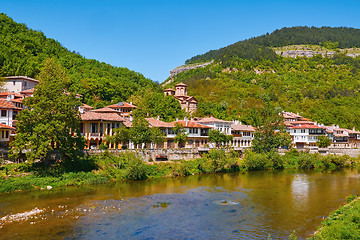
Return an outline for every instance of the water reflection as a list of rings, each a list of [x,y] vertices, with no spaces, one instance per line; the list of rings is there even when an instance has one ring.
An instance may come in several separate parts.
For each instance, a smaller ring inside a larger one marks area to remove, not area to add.
[[[328,213],[339,205],[348,194],[360,193],[359,174],[355,172],[340,171],[330,173],[310,172],[306,173],[291,171],[273,172],[258,172],[192,176],[184,178],[158,179],[149,181],[133,182],[121,182],[77,188],[73,187],[58,190],[26,192],[0,195],[0,218],[13,214],[25,212],[36,208],[45,210],[35,218],[20,222],[7,223],[0,230],[0,239],[110,239],[162,239],[166,238],[181,239],[189,238],[194,239],[266,239],[269,234],[274,238],[286,238],[294,230],[303,237],[308,236]]]

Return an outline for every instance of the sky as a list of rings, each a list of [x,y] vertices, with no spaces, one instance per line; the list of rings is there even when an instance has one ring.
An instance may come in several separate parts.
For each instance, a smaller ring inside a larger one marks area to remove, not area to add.
[[[0,12],[5,13],[17,22],[26,24],[29,28],[42,31],[48,38],[52,38],[56,40],[69,50],[78,52],[83,56],[90,59],[95,59],[119,67],[125,67],[140,73],[154,81],[161,83],[168,77],[170,70],[184,64],[185,60],[213,49],[218,49],[241,40],[272,32],[283,27],[302,26],[326,26],[337,27],[342,26],[360,28],[360,1],[356,0],[299,1],[237,0],[100,0],[0,0]]]

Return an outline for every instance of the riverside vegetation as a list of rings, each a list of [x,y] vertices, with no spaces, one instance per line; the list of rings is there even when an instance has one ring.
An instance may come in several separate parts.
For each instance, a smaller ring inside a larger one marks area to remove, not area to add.
[[[264,153],[257,153],[249,151],[245,153],[243,158],[240,158],[237,152],[231,150],[227,152],[223,149],[214,149],[200,158],[187,161],[152,162],[146,163],[133,152],[124,152],[117,156],[113,155],[106,151],[100,155],[86,156],[74,161],[57,162],[49,166],[42,162],[24,162],[17,164],[7,164],[0,167],[0,193],[13,192],[13,191],[45,188],[49,186],[55,187],[88,184],[98,184],[118,180],[142,180],[161,177],[169,177],[186,176],[190,175],[236,171],[245,172],[259,170],[269,170],[292,169],[306,170],[313,169],[321,171],[347,167],[359,168],[359,159],[351,158],[348,156],[343,156],[312,154],[300,152],[293,150],[288,151],[285,155],[281,155],[275,151]]]

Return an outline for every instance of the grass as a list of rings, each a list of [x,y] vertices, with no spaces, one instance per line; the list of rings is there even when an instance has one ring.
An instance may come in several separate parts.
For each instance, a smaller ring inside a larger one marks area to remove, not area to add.
[[[347,203],[336,210],[329,215],[322,223],[320,227],[311,239],[311,240],[334,239],[360,239],[360,198],[357,196],[352,196],[347,198]]]
[[[283,169],[312,169],[323,170],[347,167],[358,167],[358,160],[347,156],[342,156],[301,153],[295,150],[288,151],[284,156],[280,155],[276,152],[264,153],[255,153],[250,151],[246,152],[242,160],[236,151],[225,152],[223,149],[211,150],[211,151],[203,157],[187,161],[183,160],[181,161],[163,162],[148,164],[141,160],[135,153],[129,152],[122,153],[117,156],[105,152],[100,155],[88,156],[75,161],[57,162],[47,167],[44,163],[31,163],[25,162],[17,164],[10,164],[0,167],[0,193],[12,192],[21,190],[40,189],[49,186],[55,187],[76,185],[105,183],[114,180],[118,181],[125,180],[143,180],[152,178],[186,176],[198,174],[205,174],[222,172],[239,171],[244,172],[249,171]]]

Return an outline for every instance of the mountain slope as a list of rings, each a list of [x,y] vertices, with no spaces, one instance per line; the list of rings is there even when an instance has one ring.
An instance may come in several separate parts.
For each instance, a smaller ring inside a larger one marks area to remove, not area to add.
[[[0,14],[0,76],[22,75],[36,78],[42,66],[44,59],[51,57],[55,57],[66,69],[72,84],[70,90],[82,94],[85,103],[98,107],[103,106],[111,102],[125,101],[133,94],[147,88],[160,90],[156,83],[146,78],[142,75],[125,68],[114,67],[108,64],[93,60],[87,59],[76,53],[62,47],[60,43],[52,39],[46,37],[43,33],[29,29],[23,24],[18,24],[4,14]]]
[[[187,64],[204,61],[208,61],[213,59],[217,60],[235,56],[246,59],[260,60],[265,59],[275,60],[276,56],[275,53],[270,47],[280,47],[290,45],[309,44],[316,45],[323,44],[327,42],[338,42],[338,47],[345,48],[360,47],[360,29],[341,27],[336,28],[328,27],[323,27],[319,28],[315,27],[294,27],[290,28],[284,28],[277,30],[270,34],[267,34],[237,42],[233,44],[218,50],[212,50],[204,54],[195,56],[185,61]]]

